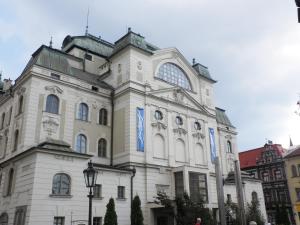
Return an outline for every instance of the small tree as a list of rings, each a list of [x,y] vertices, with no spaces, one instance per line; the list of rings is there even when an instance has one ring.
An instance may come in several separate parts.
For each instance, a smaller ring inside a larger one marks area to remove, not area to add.
[[[133,200],[131,210],[131,225],[143,225],[143,216],[141,208],[141,203],[140,199],[138,195],[136,195]]]
[[[253,199],[251,202],[251,204],[247,203],[247,211],[246,216],[247,220],[247,224],[249,224],[250,221],[254,221],[258,224],[256,225],[264,225],[264,221],[265,222],[260,210],[260,205],[258,200],[257,199]]]
[[[106,206],[106,212],[104,220],[104,225],[118,225],[117,220],[117,215],[115,210],[115,206],[113,198],[110,198],[110,199],[107,205]]]

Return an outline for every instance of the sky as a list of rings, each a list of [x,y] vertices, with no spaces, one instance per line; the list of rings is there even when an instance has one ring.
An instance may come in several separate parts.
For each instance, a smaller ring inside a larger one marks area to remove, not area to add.
[[[300,91],[300,26],[297,22],[297,14],[294,0],[213,0],[71,0],[0,0],[0,70],[3,74],[1,78],[9,78],[14,80],[20,75],[32,53],[42,44],[49,45],[50,38],[53,37],[53,47],[60,49],[62,41],[66,35],[83,35],[85,31],[87,12],[89,7],[89,33],[99,36],[108,41],[114,42],[126,33],[128,27],[144,36],[147,41],[162,48],[175,47],[191,62],[193,57],[198,62],[208,67],[212,77],[218,81],[214,86],[216,106],[225,109],[231,121],[237,129],[238,135],[238,150],[242,151],[263,146],[267,139],[289,148],[289,136],[295,144],[300,144],[300,116],[296,114]]]

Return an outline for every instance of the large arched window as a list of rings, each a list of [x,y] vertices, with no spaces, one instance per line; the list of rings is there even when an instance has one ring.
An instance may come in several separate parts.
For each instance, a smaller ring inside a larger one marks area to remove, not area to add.
[[[47,96],[46,105],[46,112],[58,114],[59,110],[59,98],[55,95],[52,94]]]
[[[80,153],[86,153],[87,145],[87,139],[85,135],[81,134],[80,133],[77,137],[76,144],[76,151]]]
[[[291,167],[292,173],[292,177],[296,177],[297,175],[297,169],[295,165],[292,165]]]
[[[227,152],[229,153],[233,153],[232,149],[232,145],[230,141],[227,141]]]
[[[103,108],[101,110],[100,108],[99,115],[99,124],[103,125],[107,125],[107,110]]]
[[[14,174],[14,170],[15,169],[11,168],[8,175],[8,179],[7,190],[7,196],[11,195],[12,194],[13,184]]]
[[[157,74],[156,77],[161,79],[167,82],[181,87],[188,90],[192,90],[191,85],[187,77],[187,76],[181,68],[176,65],[172,63],[164,63],[164,64],[160,66]]]
[[[52,194],[57,195],[70,195],[71,181],[70,177],[66,174],[62,173],[58,173],[60,174],[56,174],[53,178],[52,193]]]
[[[107,153],[106,155],[107,144],[107,141],[105,139],[101,138],[98,142],[98,156],[101,157],[106,157]]]
[[[84,103],[80,103],[79,105],[78,114],[78,119],[86,121],[88,121],[88,114],[89,108],[88,110],[88,105]]]
[[[22,94],[19,98],[18,110],[18,114],[21,114],[23,110],[23,104],[24,98],[23,100],[23,96]]]

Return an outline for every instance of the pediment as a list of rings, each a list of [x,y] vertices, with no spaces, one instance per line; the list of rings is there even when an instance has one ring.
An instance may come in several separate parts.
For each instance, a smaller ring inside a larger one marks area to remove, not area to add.
[[[195,99],[184,89],[180,87],[171,87],[173,88],[168,88],[148,91],[147,94],[153,97],[163,100],[171,102],[175,104],[181,105],[184,107],[188,107],[193,109],[198,110],[205,114],[209,115],[213,115],[202,105]]]

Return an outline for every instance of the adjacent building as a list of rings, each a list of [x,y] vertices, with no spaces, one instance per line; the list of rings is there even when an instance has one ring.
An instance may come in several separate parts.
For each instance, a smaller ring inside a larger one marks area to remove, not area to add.
[[[88,208],[88,198],[82,171],[87,167],[87,162],[91,159],[98,172],[97,184],[94,190],[93,209],[93,224],[98,225],[102,223],[109,198],[114,197],[119,224],[130,225],[130,211],[131,193],[139,195],[146,225],[174,224],[174,220],[161,206],[154,203],[154,196],[159,192],[165,192],[172,198],[186,191],[194,199],[202,198],[217,218],[218,206],[214,160],[219,155],[224,178],[233,170],[234,160],[238,159],[236,141],[237,133],[223,109],[216,107],[214,101],[214,80],[205,66],[195,62],[191,63],[175,48],[159,48],[145,40],[142,36],[130,30],[114,44],[89,34],[81,36],[67,36],[62,43],[62,49],[55,49],[44,45],[35,51],[21,74],[12,85],[10,80],[5,80],[1,83],[0,116],[0,225],[40,225],[87,224]],[[246,201],[250,202],[253,194],[263,201],[262,187],[259,182],[248,180],[245,184]],[[230,196],[236,203],[235,184],[231,183],[224,186],[226,196]]]
[[[269,142],[262,147],[242,152],[239,153],[240,164],[241,170],[246,171],[252,175],[252,177],[262,180],[262,183],[264,195],[266,209],[269,223],[276,224],[276,208],[281,207],[286,208],[289,218],[290,224],[294,224],[294,219],[290,197],[289,195],[287,177],[285,171],[284,159],[283,158],[286,151],[280,144],[273,144],[270,140]]]
[[[288,183],[289,190],[291,201],[294,218],[297,225],[300,225],[300,173],[300,146],[295,146],[290,148],[288,153],[284,156],[285,166],[286,176]]]

